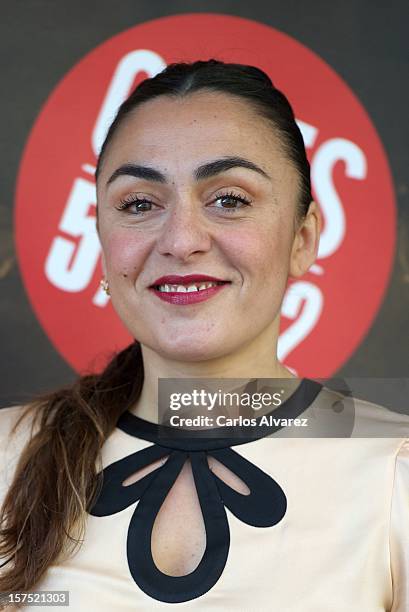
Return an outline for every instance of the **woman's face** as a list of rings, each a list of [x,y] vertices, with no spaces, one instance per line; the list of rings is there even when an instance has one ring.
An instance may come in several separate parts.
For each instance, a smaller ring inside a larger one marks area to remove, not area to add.
[[[280,307],[295,255],[296,205],[299,189],[297,173],[282,151],[278,140],[268,122],[256,115],[245,101],[220,93],[201,91],[182,98],[160,97],[142,105],[122,123],[106,151],[98,181],[98,229],[103,253],[102,260],[104,275],[108,279],[113,306],[132,336],[162,356],[175,360],[197,361],[220,357],[241,349],[264,334],[271,340],[271,331],[277,328]],[[205,275],[229,282],[214,290],[207,291],[207,300],[184,303],[193,293],[164,294],[172,301],[166,301],[152,286],[158,278],[169,275]]]

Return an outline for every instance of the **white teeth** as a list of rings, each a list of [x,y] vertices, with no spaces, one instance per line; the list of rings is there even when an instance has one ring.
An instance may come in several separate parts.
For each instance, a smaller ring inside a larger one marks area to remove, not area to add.
[[[189,286],[177,285],[171,285],[165,284],[159,286],[159,291],[164,292],[190,292],[203,290],[218,284],[215,282],[209,282],[198,285],[193,284]]]

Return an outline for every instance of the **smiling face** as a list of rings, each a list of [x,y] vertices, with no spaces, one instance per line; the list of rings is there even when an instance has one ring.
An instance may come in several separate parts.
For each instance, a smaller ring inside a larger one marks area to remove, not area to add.
[[[130,333],[144,345],[166,358],[185,361],[200,361],[229,355],[264,336],[270,344],[278,332],[279,312],[288,276],[302,274],[314,260],[316,249],[307,233],[297,225],[296,206],[299,190],[298,172],[284,154],[270,123],[255,113],[246,101],[218,92],[200,91],[181,98],[162,96],[141,105],[122,122],[106,150],[97,184],[98,228],[101,243],[104,276],[108,279],[113,306]],[[184,304],[165,301],[150,287],[160,277],[170,275],[210,275],[228,282],[206,300]]]

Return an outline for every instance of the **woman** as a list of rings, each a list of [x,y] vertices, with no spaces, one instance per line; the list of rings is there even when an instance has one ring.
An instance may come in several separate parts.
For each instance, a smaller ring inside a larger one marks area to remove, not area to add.
[[[267,413],[315,419],[343,397],[312,380],[297,381],[276,357],[280,308],[288,279],[304,275],[316,257],[321,223],[319,210],[311,195],[309,168],[303,141],[288,100],[258,68],[210,60],[168,66],[162,73],[141,83],[122,106],[107,135],[97,165],[97,227],[102,247],[103,287],[111,297],[113,307],[136,341],[113,358],[102,374],[83,376],[73,385],[37,399],[29,407],[30,419],[24,419],[12,437],[11,431],[25,407],[13,407],[0,411],[3,460],[0,556],[4,561],[0,583],[0,591],[68,590],[73,610],[150,610],[180,604],[186,609],[271,610],[345,612],[405,611],[409,609],[409,419],[367,402],[356,400],[353,436],[365,436],[366,427],[382,421],[382,436],[358,439],[285,434],[283,427],[272,425],[251,428],[251,440],[234,429],[213,428],[214,438],[194,430],[183,437],[161,435],[158,413],[158,379],[279,379],[294,386],[282,405]]]

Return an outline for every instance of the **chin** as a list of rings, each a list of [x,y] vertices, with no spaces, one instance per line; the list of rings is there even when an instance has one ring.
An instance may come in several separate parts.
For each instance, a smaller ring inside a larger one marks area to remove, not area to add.
[[[218,358],[226,354],[226,345],[221,338],[207,338],[205,342],[201,338],[195,339],[192,337],[180,339],[176,341],[171,340],[165,344],[160,342],[151,347],[154,351],[159,353],[165,359],[189,362],[196,362],[205,361]]]

